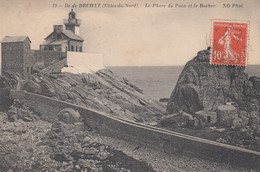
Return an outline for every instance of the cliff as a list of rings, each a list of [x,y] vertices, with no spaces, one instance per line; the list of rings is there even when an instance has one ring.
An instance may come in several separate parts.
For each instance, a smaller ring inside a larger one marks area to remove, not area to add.
[[[256,106],[258,107],[260,102],[260,95],[259,88],[257,91],[257,82],[255,78],[248,79],[248,75],[244,71],[245,67],[237,66],[223,66],[210,65],[210,50],[205,50],[198,52],[197,56],[187,63],[179,77],[177,84],[170,97],[167,107],[168,113],[174,113],[182,110],[188,113],[193,114],[198,111],[203,110],[212,111],[216,111],[218,106],[222,104],[226,104],[228,102],[235,102],[240,110],[249,111]],[[250,81],[255,81],[253,83]]]
[[[39,74],[32,75],[25,81],[20,80],[15,74],[7,74],[1,77],[0,81],[6,81],[5,83],[12,82],[4,76],[10,75],[13,80],[12,88],[17,87],[20,89],[54,98],[72,103],[107,113],[126,119],[142,122],[148,122],[157,121],[164,113],[164,109],[162,105],[152,100],[143,94],[141,89],[134,85],[126,79],[116,75],[112,71],[105,69],[92,73],[74,74],[70,73],[50,74],[51,75]],[[9,84],[2,84],[2,87],[10,88]]]

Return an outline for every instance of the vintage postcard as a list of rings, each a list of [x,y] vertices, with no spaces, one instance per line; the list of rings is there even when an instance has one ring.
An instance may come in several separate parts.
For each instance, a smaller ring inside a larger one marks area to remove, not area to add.
[[[201,171],[260,171],[260,0],[254,0],[89,0],[1,0],[0,5],[0,55],[0,172],[31,171],[103,172],[146,172]]]

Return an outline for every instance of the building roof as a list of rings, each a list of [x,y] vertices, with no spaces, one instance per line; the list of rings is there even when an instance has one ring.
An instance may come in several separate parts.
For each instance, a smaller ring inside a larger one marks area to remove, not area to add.
[[[48,40],[43,43],[40,45],[60,45],[64,43],[67,43],[67,40]]]
[[[69,30],[64,30],[61,32],[71,39],[75,40],[84,41],[82,38],[71,31]]]
[[[72,40],[83,41],[84,41],[82,38],[71,31],[69,30],[62,30],[62,33],[67,37]],[[54,31],[46,37],[45,40],[49,38],[54,32]]]
[[[29,41],[31,42],[31,41],[28,36],[6,36],[2,39],[1,43],[5,43],[18,42],[23,42],[28,38]]]
[[[52,45],[60,45],[64,43],[67,43],[69,41],[65,40],[57,40],[49,44]]]

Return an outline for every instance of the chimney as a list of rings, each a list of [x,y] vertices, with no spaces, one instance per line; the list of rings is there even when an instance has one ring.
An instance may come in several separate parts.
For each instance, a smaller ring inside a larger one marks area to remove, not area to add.
[[[54,32],[58,34],[60,34],[63,30],[63,25],[55,25],[53,26],[54,28]]]

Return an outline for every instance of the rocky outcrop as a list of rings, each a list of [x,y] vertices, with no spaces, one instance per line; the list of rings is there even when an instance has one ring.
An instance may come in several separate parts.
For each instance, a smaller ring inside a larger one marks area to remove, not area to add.
[[[249,78],[249,81],[251,81],[253,85],[254,89],[258,90],[259,92],[260,88],[260,78],[255,76],[253,76]]]
[[[167,106],[167,110],[171,115],[164,117],[159,124],[170,129],[178,127],[186,128],[197,128],[201,131],[189,130],[194,135],[215,140],[221,142],[244,147],[251,149],[259,150],[259,135],[258,135],[260,123],[260,115],[259,111],[260,99],[260,78],[255,76],[248,79],[248,75],[244,71],[245,67],[241,66],[210,65],[210,49],[198,52],[196,57],[195,57],[186,64],[169,99]],[[190,114],[190,118],[180,118],[178,114],[182,113],[183,111]],[[184,120],[186,121],[185,125],[177,125]],[[193,119],[193,125],[186,125],[191,123],[189,119]]]
[[[152,100],[143,94],[141,89],[136,86],[126,79],[116,75],[112,71],[104,69],[105,70],[100,70],[95,73],[74,74],[70,73],[50,74],[51,75],[39,74],[31,75],[27,80],[23,82],[22,90],[47,96],[71,103],[90,108],[99,111],[107,113],[126,119],[142,122],[148,122],[157,121],[165,112],[163,105],[162,105],[157,102]]]
[[[226,127],[231,127],[232,125],[233,120],[237,118],[238,118],[238,114],[237,110],[234,106],[230,105],[219,105],[217,109],[217,115],[219,124]]]
[[[20,104],[16,102],[15,101],[14,105],[10,106],[9,110],[7,111],[8,119],[10,122],[14,122],[18,120],[24,120],[22,121],[27,122],[38,121],[39,119],[39,117],[33,113],[33,111],[28,107],[24,105]]]
[[[168,113],[174,113],[182,110],[188,113],[193,114],[198,111],[203,110],[212,111],[216,111],[218,106],[222,104],[226,104],[228,102],[235,102],[238,106],[240,110],[250,111],[251,106],[253,105],[259,106],[260,92],[254,88],[258,88],[258,81],[255,77],[248,81],[248,75],[244,71],[245,67],[239,66],[224,66],[210,65],[210,50],[206,50],[198,52],[197,56],[187,63],[179,77],[177,84],[170,97],[167,107]]]
[[[8,110],[11,105],[13,104],[13,100],[11,98],[10,100],[9,93],[10,89],[15,89],[19,86],[18,81],[20,80],[21,76],[18,74],[8,73],[4,72],[0,77],[0,97],[1,95],[0,102],[0,110]]]

